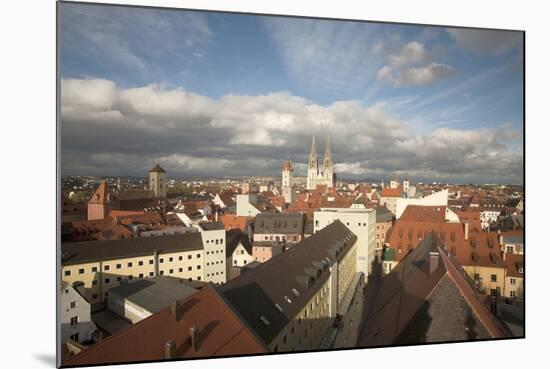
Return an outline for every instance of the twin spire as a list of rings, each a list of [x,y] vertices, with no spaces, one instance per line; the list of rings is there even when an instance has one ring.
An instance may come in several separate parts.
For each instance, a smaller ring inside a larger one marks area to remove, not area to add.
[[[325,150],[324,159],[324,164],[325,168],[333,166],[332,165],[332,159],[331,148],[330,137],[331,136],[327,135]],[[315,140],[315,136],[313,136],[312,139],[312,143],[310,156],[309,167],[311,168],[315,167],[316,168],[318,167],[317,154],[316,144]]]

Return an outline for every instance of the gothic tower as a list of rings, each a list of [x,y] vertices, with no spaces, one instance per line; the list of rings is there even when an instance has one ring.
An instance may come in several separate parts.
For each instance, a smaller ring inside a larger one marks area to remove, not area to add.
[[[283,165],[282,170],[282,187],[292,187],[293,185],[293,169],[290,160],[286,160]]]
[[[307,189],[312,190],[316,189],[317,183],[317,178],[319,170],[317,155],[315,141],[315,137],[313,136],[310,156],[308,169],[307,182]]]
[[[330,136],[327,136],[325,152],[324,159],[324,167],[323,171],[325,183],[328,187],[333,187],[334,183],[333,182],[333,166],[330,141]]]
[[[113,204],[115,200],[113,192],[105,181],[101,181],[99,186],[92,196],[88,202],[87,209],[88,214],[87,219],[90,220],[99,220],[106,219],[113,208]]]

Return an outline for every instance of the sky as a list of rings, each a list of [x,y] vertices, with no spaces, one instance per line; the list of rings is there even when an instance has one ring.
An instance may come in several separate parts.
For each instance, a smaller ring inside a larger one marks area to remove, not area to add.
[[[296,175],[305,175],[313,135],[321,164],[326,136],[330,136],[336,175],[345,179],[380,179],[407,176],[413,180],[464,183],[523,183],[523,34],[519,32],[468,29],[190,11],[61,3],[61,175],[142,176],[158,161],[172,178],[201,176],[279,175],[283,161],[290,158]]]

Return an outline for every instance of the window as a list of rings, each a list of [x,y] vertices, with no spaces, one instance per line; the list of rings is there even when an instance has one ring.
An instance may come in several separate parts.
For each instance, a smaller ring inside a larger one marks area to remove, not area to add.
[[[109,284],[110,282],[110,278],[105,278],[105,284]]]
[[[164,275],[164,271],[161,270],[159,273],[160,275]]]
[[[510,296],[511,298],[515,298],[516,296],[516,291],[510,291]]]
[[[285,334],[283,337],[283,343],[286,343],[287,341],[287,337]]]
[[[79,340],[79,333],[76,333],[72,335],[71,334],[70,339],[73,341],[78,342]]]
[[[151,277],[155,276],[154,275],[154,272],[150,272],[149,275]]]
[[[70,308],[72,309],[76,308],[77,304],[77,303],[76,301],[72,301],[70,304]]]
[[[130,280],[134,279],[133,278],[133,275],[129,275],[128,278]]]
[[[117,282],[120,282],[122,280],[122,276],[121,278],[120,276],[116,278]]]
[[[98,294],[93,294],[92,297],[93,299],[97,299],[98,298]]]
[[[200,258],[201,256],[201,254],[196,254],[196,258]]]
[[[169,262],[173,262],[173,257],[169,257],[168,261],[169,259]]]
[[[173,274],[173,269],[169,269],[169,274]]]
[[[493,274],[491,274],[491,282],[497,282],[497,275]]]
[[[64,273],[65,276],[70,276],[71,275],[71,271],[70,270],[66,270]]]
[[[98,281],[97,280],[93,280],[92,282],[92,286],[94,286],[98,284]]]
[[[121,264],[116,264],[116,269],[121,269]]]
[[[510,284],[513,285],[517,284],[516,283],[516,282],[515,278],[511,278],[510,280]]]
[[[188,269],[188,271],[191,271],[192,270],[192,266],[189,266]]]
[[[141,272],[139,275],[139,278],[143,278],[144,276],[143,272],[142,274]]]
[[[490,292],[491,296],[492,296],[496,297],[497,293],[497,290],[495,289],[491,289]]]
[[[133,266],[133,263],[132,262],[128,262],[127,264],[127,268],[128,266],[129,268]]]
[[[149,262],[150,265],[154,264],[154,260],[152,259],[150,259]]]
[[[164,261],[163,257],[162,259],[161,257],[159,260],[159,263],[163,263]]]
[[[234,260],[234,265],[237,265],[237,260]]]
[[[188,258],[189,260],[192,259],[192,255],[188,255]]]
[[[98,271],[98,268],[96,267],[92,267],[91,269],[92,273],[94,273]]]
[[[139,261],[138,264],[139,266],[143,266],[143,261]]]
[[[196,268],[198,270],[202,269],[201,268],[201,265],[197,265]]]
[[[79,274],[84,274],[85,273],[85,269],[84,268],[80,268],[82,269],[79,269]]]
[[[201,280],[201,276],[198,276],[197,279],[198,280],[200,281]]]
[[[184,260],[183,259],[183,256],[179,256],[178,259],[180,261]]]

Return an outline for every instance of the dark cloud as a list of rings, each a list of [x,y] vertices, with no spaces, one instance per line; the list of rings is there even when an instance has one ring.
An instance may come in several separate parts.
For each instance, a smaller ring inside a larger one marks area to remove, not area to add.
[[[522,45],[522,33],[513,31],[469,29],[448,29],[447,31],[460,48],[468,50],[478,54],[493,55],[500,55],[517,48]]]
[[[450,180],[496,182],[522,182],[522,153],[511,151],[509,142],[517,142],[522,136],[511,125],[473,130],[439,129],[424,135],[416,135],[407,123],[388,113],[381,104],[366,107],[355,101],[340,101],[324,107],[285,92],[254,96],[228,95],[216,100],[180,89],[164,89],[155,85],[124,89],[107,80],[81,80],[63,79],[61,89],[62,174],[143,175],[155,161],[159,160],[172,176],[209,175],[277,175],[283,160],[290,158],[295,164],[297,175],[304,175],[310,149],[311,135],[316,135],[319,158],[323,159],[325,136],[330,133],[337,172],[344,178],[370,178],[406,173],[417,178],[446,178]]]

